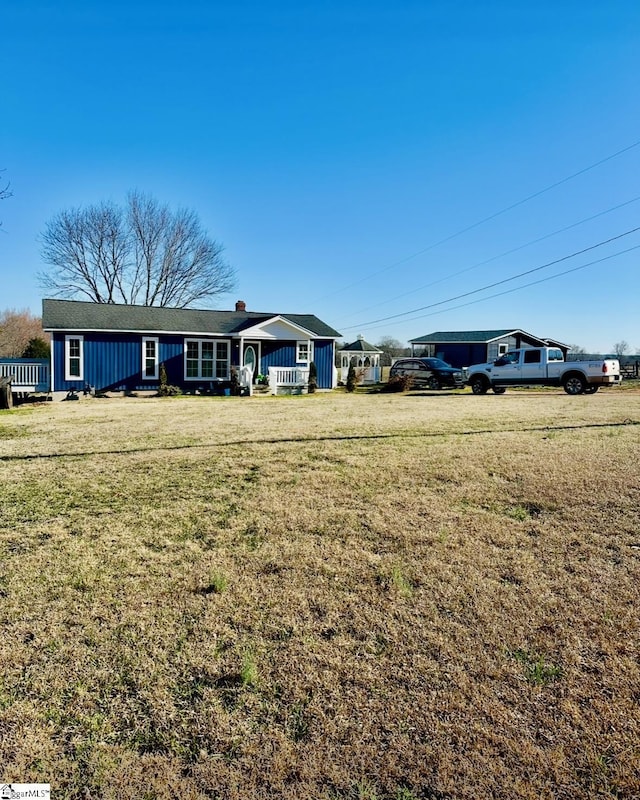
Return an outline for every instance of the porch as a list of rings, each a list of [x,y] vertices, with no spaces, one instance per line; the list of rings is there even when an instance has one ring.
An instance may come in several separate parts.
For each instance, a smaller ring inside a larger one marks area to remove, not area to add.
[[[308,389],[309,375],[309,367],[269,367],[268,372],[270,393],[273,395],[282,394],[299,394],[306,393]]]
[[[0,360],[0,378],[8,378],[11,382],[11,392],[18,393],[50,392],[50,367],[48,359],[35,359],[5,358]]]

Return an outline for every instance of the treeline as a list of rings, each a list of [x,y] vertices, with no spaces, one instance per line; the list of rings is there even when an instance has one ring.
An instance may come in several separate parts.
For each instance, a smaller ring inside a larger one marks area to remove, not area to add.
[[[48,358],[50,348],[49,341],[50,337],[43,331],[41,318],[35,316],[27,310],[18,311],[11,309],[0,312],[0,357],[9,358]]]

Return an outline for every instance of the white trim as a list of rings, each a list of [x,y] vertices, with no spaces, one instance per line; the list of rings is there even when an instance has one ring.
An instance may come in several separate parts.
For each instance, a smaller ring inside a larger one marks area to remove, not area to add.
[[[82,326],[81,330],[84,332],[130,334],[154,336],[159,335],[187,336],[196,337],[227,337],[238,338],[227,331],[204,331],[200,330],[188,331],[172,329],[167,330],[161,329],[106,328],[90,328]],[[49,328],[43,328],[43,332],[56,333],[62,333],[69,330],[75,330],[72,328]]]
[[[222,381],[230,379],[231,354],[231,339],[184,337],[183,348],[184,356],[183,361],[184,381]],[[214,374],[211,376],[204,376],[201,374],[202,368],[202,343],[209,343],[213,344],[214,350],[214,356],[212,360]],[[188,343],[195,342],[198,344],[198,369],[200,374],[196,376],[187,376],[187,361]],[[218,363],[217,352],[217,345],[225,343],[227,347],[226,372],[225,376],[216,376]]]
[[[296,364],[310,364],[314,359],[314,342],[311,340],[297,340],[296,343]],[[300,356],[300,346],[305,346],[307,350],[307,359]]]
[[[65,381],[84,381],[84,336],[77,334],[70,334],[65,336],[64,353],[65,351],[65,359],[64,363],[65,367]],[[70,342],[76,339],[79,343],[79,353],[78,357],[79,365],[79,375],[72,375],[70,371]]]
[[[52,392],[55,391],[55,365],[54,354],[56,349],[55,344],[54,338],[52,335],[50,343],[50,388]]]
[[[255,375],[262,374],[261,365],[262,356],[261,354],[262,344],[261,340],[249,339],[241,339],[240,348],[242,366],[244,366],[244,353],[245,347],[252,346],[255,352],[257,361]]]
[[[520,334],[537,341],[544,342],[545,340],[521,329],[514,329],[489,339],[471,340],[453,340],[417,339],[409,340],[409,344],[414,345],[444,345],[491,344],[516,334]]]
[[[294,331],[296,331],[311,338],[337,338],[335,337],[324,337],[295,323],[283,315],[276,315],[254,325],[243,329],[242,334],[243,338],[259,338],[261,333],[265,327],[279,322],[289,327]],[[263,338],[272,338],[265,331],[262,335]]]
[[[342,339],[341,335],[336,336],[320,334],[298,325],[282,315],[275,315],[260,323],[235,332],[216,330],[151,329],[115,328],[107,328],[103,327],[93,328],[82,326],[83,332],[131,334],[152,336],[161,335],[186,336],[193,338],[222,337],[238,340],[243,338],[258,339],[274,338],[266,334],[260,335],[263,327],[276,322],[281,322],[309,338],[338,341]],[[48,333],[62,333],[72,329],[56,327],[47,327],[42,330]]]
[[[150,336],[142,336],[141,353],[141,372],[142,380],[159,380],[159,338]],[[153,374],[147,374],[146,365],[147,360],[146,347],[147,342],[152,342],[155,344],[154,351],[154,369]]]

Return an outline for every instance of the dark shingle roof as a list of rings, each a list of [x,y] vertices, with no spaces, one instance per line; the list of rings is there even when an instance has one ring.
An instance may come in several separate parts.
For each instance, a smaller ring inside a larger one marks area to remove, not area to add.
[[[383,351],[379,348],[369,343],[362,338],[358,338],[356,341],[349,344],[346,344],[340,349],[353,352],[363,352],[382,353]]]
[[[182,309],[116,304],[102,304],[80,301],[43,299],[43,327],[47,330],[91,330],[164,332],[232,335],[276,317],[281,317],[319,337],[340,337],[338,332],[312,314],[283,314],[241,311],[219,311],[192,309]]]
[[[409,341],[412,343],[426,343],[430,342],[443,344],[458,343],[484,343],[516,333],[520,333],[534,340],[538,340],[542,343],[542,339],[519,329],[510,328],[512,329],[503,329],[472,331],[439,331],[421,337],[417,337]]]

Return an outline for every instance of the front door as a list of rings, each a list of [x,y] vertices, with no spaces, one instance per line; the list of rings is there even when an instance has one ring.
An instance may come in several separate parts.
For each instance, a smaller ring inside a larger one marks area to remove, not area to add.
[[[243,356],[243,365],[251,367],[254,382],[259,372],[260,350],[260,346],[259,342],[245,342]]]

